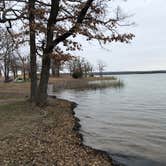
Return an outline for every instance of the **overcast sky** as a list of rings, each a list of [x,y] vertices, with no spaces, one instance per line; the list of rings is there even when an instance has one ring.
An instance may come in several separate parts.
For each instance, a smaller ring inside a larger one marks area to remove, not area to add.
[[[134,40],[129,44],[110,44],[104,47],[107,49],[103,49],[95,43],[84,43],[84,50],[79,53],[78,54],[88,59],[95,66],[100,59],[107,65],[106,71],[115,71],[138,70],[166,70],[166,20],[165,22],[166,16],[166,0],[128,0],[127,2],[123,2],[119,0],[117,0],[125,13],[131,14],[135,15],[130,19],[136,23],[136,25],[131,27],[127,28],[127,31],[134,33],[136,36]]]

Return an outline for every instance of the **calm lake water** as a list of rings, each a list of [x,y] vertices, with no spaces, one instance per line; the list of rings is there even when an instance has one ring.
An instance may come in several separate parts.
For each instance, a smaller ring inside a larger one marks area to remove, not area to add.
[[[166,166],[166,74],[148,74],[144,75],[129,75],[117,76],[124,81],[125,87],[118,89],[109,88],[102,90],[89,90],[83,91],[67,90],[56,93],[57,96],[63,98],[73,101],[79,104],[77,108],[75,109],[76,115],[81,120],[80,122],[82,126],[81,131],[84,137],[85,144],[86,144],[95,148],[107,151],[112,156],[114,160],[129,166]]]

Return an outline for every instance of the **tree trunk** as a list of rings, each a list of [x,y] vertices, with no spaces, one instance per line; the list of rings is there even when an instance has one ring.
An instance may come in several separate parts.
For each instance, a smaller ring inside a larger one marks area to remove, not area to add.
[[[13,76],[14,80],[16,77],[16,72],[14,68],[12,68]]]
[[[8,55],[5,55],[4,60],[4,74],[5,82],[8,82],[9,80],[9,59]]]
[[[15,70],[15,78],[19,77],[18,76],[18,69],[16,65]]]
[[[36,55],[36,45],[35,41],[36,37],[35,35],[35,31],[32,25],[36,24],[35,23],[35,17],[33,12],[35,9],[35,0],[29,0],[29,20],[30,36],[30,61],[31,83],[31,87],[30,92],[31,90],[31,96],[30,98],[32,102],[36,102],[37,92],[37,72]]]
[[[57,16],[58,15],[59,7],[59,0],[53,1],[55,0],[52,0],[51,3],[51,9],[50,14],[47,25],[47,38],[46,47],[43,54],[42,65],[42,69],[41,74],[40,81],[39,85],[38,90],[37,104],[41,106],[41,105],[45,105],[47,102],[47,90],[49,77],[50,63],[51,62],[49,54],[52,53],[53,49],[53,44],[52,46],[54,33],[53,26],[55,25]]]
[[[42,60],[42,69],[41,74],[40,81],[39,85],[38,90],[37,104],[41,106],[46,104],[47,102],[47,90],[49,77],[50,63],[50,59],[48,55],[44,55],[44,56]]]
[[[25,65],[23,61],[23,78],[25,82],[26,80],[26,76]]]
[[[55,61],[55,77],[60,77],[60,63]]]
[[[60,77],[60,71],[59,66],[56,66],[55,71],[55,77]]]
[[[60,77],[60,63],[58,61],[54,60],[52,60],[51,68],[52,70],[52,76],[55,77]]]
[[[54,60],[51,60],[51,68],[52,76],[55,77],[55,72],[56,74],[55,69],[55,65]]]

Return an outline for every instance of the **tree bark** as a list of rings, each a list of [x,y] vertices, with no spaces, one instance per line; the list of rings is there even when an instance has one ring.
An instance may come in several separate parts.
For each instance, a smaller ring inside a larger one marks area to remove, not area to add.
[[[5,82],[8,82],[9,80],[9,57],[10,56],[6,55],[4,57],[4,74]]]
[[[40,81],[38,89],[37,105],[43,106],[44,105],[47,103],[47,90],[49,77],[50,63],[50,59],[48,55],[44,55],[43,59],[42,60],[42,70],[40,78]]]
[[[55,77],[60,77],[60,62],[55,61],[57,60],[52,60],[51,68],[52,72],[52,76]]]
[[[23,78],[25,82],[26,80],[26,74],[25,65],[23,61]]]
[[[55,25],[57,16],[58,16],[59,8],[59,4],[60,0],[52,0],[51,3],[51,9],[50,14],[47,25],[47,38],[46,47],[43,54],[42,65],[42,69],[40,79],[39,88],[38,86],[38,91],[37,96],[38,94],[37,100],[37,104],[41,106],[46,104],[47,102],[47,90],[49,77],[50,63],[51,62],[49,54],[52,53],[53,49],[52,45],[53,41],[54,32],[52,27]]]
[[[54,60],[51,60],[51,69],[52,75],[54,78],[56,74],[54,73],[56,73],[55,70],[55,65]]]
[[[60,66],[57,64],[56,63],[55,70],[55,77],[60,77]]]
[[[32,102],[36,102],[37,92],[37,72],[36,55],[36,41],[35,43],[36,38],[35,31],[33,27],[33,26],[35,23],[35,17],[33,11],[34,13],[35,7],[35,0],[29,0],[29,20],[30,36],[30,65],[31,81],[31,85],[30,90],[31,94],[30,98]]]

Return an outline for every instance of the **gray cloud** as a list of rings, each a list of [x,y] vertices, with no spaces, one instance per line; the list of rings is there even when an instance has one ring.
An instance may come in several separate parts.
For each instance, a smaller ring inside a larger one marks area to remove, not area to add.
[[[79,52],[78,54],[89,59],[95,66],[99,59],[104,60],[107,66],[107,70],[113,70],[111,71],[120,70],[155,70],[166,69],[166,35],[165,30],[166,32],[166,24],[165,20],[166,16],[166,0],[157,0],[159,1],[153,0],[128,0],[126,3],[119,0],[115,3],[119,3],[122,8],[125,12],[131,14],[135,14],[130,20],[136,22],[136,26],[129,27],[125,30],[133,33],[137,36],[129,45],[123,44],[110,44],[105,46],[108,50],[103,49],[95,43],[84,43],[84,51]]]

